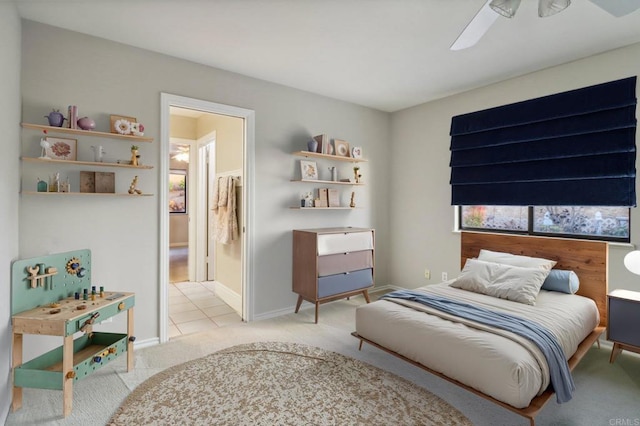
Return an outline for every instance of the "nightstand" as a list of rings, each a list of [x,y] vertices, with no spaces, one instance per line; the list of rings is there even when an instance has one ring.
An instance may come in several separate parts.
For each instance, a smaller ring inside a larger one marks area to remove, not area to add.
[[[607,339],[614,343],[609,363],[613,363],[620,352],[624,350],[640,353],[640,292],[631,291],[618,289],[608,294],[607,300],[608,306],[608,314]]]

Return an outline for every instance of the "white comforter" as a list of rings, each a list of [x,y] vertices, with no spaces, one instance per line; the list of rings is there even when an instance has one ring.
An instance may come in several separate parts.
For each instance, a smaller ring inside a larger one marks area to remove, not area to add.
[[[356,331],[361,336],[503,402],[518,408],[525,408],[535,396],[543,392],[549,384],[549,373],[544,357],[537,347],[527,340],[508,332],[462,320],[458,320],[415,302],[397,299],[398,303],[382,300],[358,307],[356,311]],[[535,306],[526,305],[450,287],[447,283],[422,287],[416,290],[476,304],[494,310],[502,311],[530,319],[545,327],[555,335],[567,358],[571,357],[580,343],[599,323],[598,309],[593,300],[580,296],[542,290],[539,294]]]

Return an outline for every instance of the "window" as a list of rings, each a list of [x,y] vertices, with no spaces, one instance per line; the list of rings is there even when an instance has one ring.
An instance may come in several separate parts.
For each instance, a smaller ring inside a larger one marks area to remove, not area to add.
[[[476,205],[474,206],[460,206],[460,228],[468,230],[479,230],[503,232],[514,232],[535,235],[544,235],[626,242],[630,242],[630,209],[626,207],[592,206],[490,206]]]

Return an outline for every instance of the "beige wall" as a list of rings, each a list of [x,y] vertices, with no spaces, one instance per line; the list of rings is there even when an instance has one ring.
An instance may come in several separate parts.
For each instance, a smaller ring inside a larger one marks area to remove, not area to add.
[[[454,213],[450,204],[449,167],[450,123],[453,116],[636,75],[640,74],[640,43],[631,46],[591,57],[411,108],[392,114],[392,137],[394,149],[391,161],[390,217],[392,226],[390,253],[390,275],[394,284],[414,288],[430,282],[439,282],[442,271],[447,271],[451,279],[459,274],[460,235],[454,232]],[[609,268],[609,289],[624,288],[640,291],[640,280],[625,269],[622,262],[624,255],[632,248],[627,245],[611,245]],[[640,243],[640,213],[635,207],[631,212],[632,231],[631,240],[634,244]],[[432,269],[432,277],[430,281],[424,279],[424,268]]]
[[[214,131],[216,132],[215,157],[216,161],[215,168],[216,174],[243,169],[243,146],[244,120],[239,118],[220,115],[205,115],[198,120],[198,137],[202,137]],[[237,241],[230,244],[216,243],[214,262],[215,268],[215,280],[238,295],[242,295],[242,243],[241,238]],[[240,231],[243,227],[242,218],[242,187],[237,187],[236,192],[238,224]]]
[[[197,127],[198,123],[197,123],[196,119],[189,117],[174,115],[170,115],[170,136],[175,138],[179,138],[192,140],[196,140],[198,137]]]
[[[0,127],[4,141],[2,153],[0,157],[0,169],[2,173],[2,185],[0,185],[0,197],[3,201],[0,205],[0,273],[0,279],[3,284],[0,287],[0,422],[8,415],[11,398],[11,345],[10,294],[10,266],[12,261],[18,258],[19,184],[19,174],[20,166],[18,161],[20,142],[20,67],[21,59],[20,20],[13,3],[0,2],[0,80]]]
[[[376,280],[379,285],[387,284],[388,194],[389,114],[113,42],[29,21],[22,21],[22,121],[40,123],[52,108],[66,109],[69,104],[78,105],[82,115],[93,117],[99,129],[107,129],[110,114],[132,115],[145,125],[145,135],[156,138],[152,144],[141,144],[141,154],[155,169],[132,171],[125,169],[116,171],[116,191],[126,190],[135,172],[140,175],[140,189],[156,196],[134,198],[86,197],[52,198],[22,196],[20,200],[20,257],[26,257],[87,247],[93,251],[93,278],[108,287],[136,292],[136,335],[141,342],[158,337],[159,327],[159,232],[159,215],[166,210],[158,201],[160,145],[169,141],[160,141],[160,96],[162,92],[255,110],[255,158],[253,190],[254,227],[252,260],[254,303],[250,306],[254,319],[293,311],[297,298],[291,290],[291,230],[298,228],[340,226],[361,226],[377,228]],[[299,159],[289,153],[304,148],[308,139],[319,132],[363,146],[367,159],[368,185],[357,188],[360,205],[367,207],[353,211],[305,212],[289,209],[299,198],[301,186],[290,181],[299,169]],[[38,133],[23,132],[22,154],[32,156],[38,153]],[[59,344],[56,339],[44,345],[41,339],[28,343],[25,354],[27,358]],[[127,155],[131,144],[102,140],[109,155]],[[48,166],[23,167],[23,185],[31,185]],[[78,139],[79,155],[91,155],[90,146],[97,141]],[[113,324],[101,325],[103,329],[121,331],[125,319],[115,318]],[[12,168],[17,170],[19,155],[14,155]],[[67,172],[76,180],[78,169]],[[63,225],[42,227],[43,222]],[[89,59],[77,52],[91,52]],[[66,46],[60,50],[50,46]]]

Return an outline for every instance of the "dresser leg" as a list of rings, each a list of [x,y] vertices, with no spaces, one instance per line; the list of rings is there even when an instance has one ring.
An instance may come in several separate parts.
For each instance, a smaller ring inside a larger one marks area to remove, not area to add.
[[[622,351],[622,349],[618,343],[614,343],[610,357],[610,363],[613,363],[617,357]]]
[[[316,302],[315,305],[315,324],[319,323],[318,322],[319,308],[320,303],[318,302]]]
[[[368,290],[366,288],[363,292],[363,295],[367,303],[370,303],[370,298],[368,294]]]
[[[295,311],[295,313],[299,313],[298,312],[303,300],[302,296],[299,295],[297,301]]]

